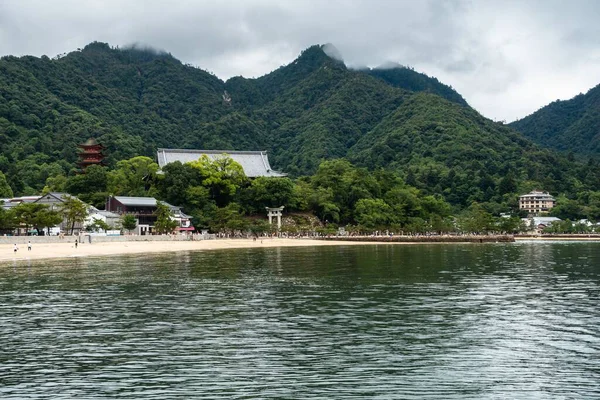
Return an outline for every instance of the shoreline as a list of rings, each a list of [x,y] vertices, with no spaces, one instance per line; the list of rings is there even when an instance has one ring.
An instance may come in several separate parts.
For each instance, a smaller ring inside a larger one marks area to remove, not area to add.
[[[600,242],[600,237],[596,235],[588,236],[590,235],[567,235],[545,236],[535,236],[515,236],[515,241],[596,241]]]
[[[32,243],[32,250],[28,252],[26,244],[18,244],[18,251],[14,252],[14,244],[0,244],[0,266],[9,262],[87,257],[98,257],[153,253],[165,253],[187,251],[205,251],[229,249],[260,248],[324,246],[377,244],[378,243],[356,242],[326,241],[311,239],[264,238],[255,240],[251,239],[223,239],[192,241],[133,241],[81,243],[76,249],[73,242],[53,243]]]
[[[260,238],[256,240],[250,239],[220,239],[193,241],[172,240],[150,241],[115,241],[104,242],[98,241],[91,244],[83,242],[76,248],[73,242],[62,242],[58,243],[46,242],[32,242],[32,250],[28,252],[26,243],[18,243],[18,251],[14,253],[14,244],[0,244],[0,265],[14,262],[85,257],[105,257],[138,254],[155,253],[153,254],[187,251],[205,251],[231,249],[324,246],[382,245],[439,244],[477,244],[479,240],[465,241],[450,241],[390,240],[386,238],[361,238],[357,240],[344,240],[340,238],[299,239],[281,238]],[[599,237],[549,236],[515,236],[513,241],[533,241],[600,241]],[[484,243],[492,243],[495,241],[489,240]]]

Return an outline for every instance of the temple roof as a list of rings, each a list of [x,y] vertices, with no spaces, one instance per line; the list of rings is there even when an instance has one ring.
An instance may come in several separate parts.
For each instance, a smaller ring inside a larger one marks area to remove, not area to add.
[[[178,161],[185,163],[198,160],[202,155],[206,155],[212,160],[224,155],[226,155],[241,165],[247,177],[253,178],[258,177],[285,177],[287,174],[272,170],[268,160],[267,151],[241,151],[219,150],[196,150],[174,149],[158,149],[157,154],[158,163],[161,168],[172,162]]]
[[[85,143],[77,145],[81,147],[96,146],[104,147],[104,146],[96,141],[97,140],[93,138],[89,138]]]
[[[153,207],[157,206],[157,200],[153,197],[142,197],[120,196],[113,196],[115,200],[126,206],[148,206]],[[166,202],[162,201],[160,202],[168,207],[172,210],[179,210],[181,207],[174,206]]]

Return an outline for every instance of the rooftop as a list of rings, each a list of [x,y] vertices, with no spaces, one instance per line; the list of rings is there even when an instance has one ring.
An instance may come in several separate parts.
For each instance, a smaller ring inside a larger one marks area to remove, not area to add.
[[[272,170],[269,163],[266,151],[242,151],[220,150],[200,150],[178,149],[158,149],[157,154],[158,163],[161,168],[170,163],[177,161],[184,163],[196,161],[202,156],[206,155],[212,160],[216,159],[224,155],[228,156],[241,165],[247,177],[253,178],[258,177],[283,177],[287,174]]]
[[[78,145],[81,146],[96,146],[98,145],[103,146],[97,142],[94,138],[89,138],[85,143]]]
[[[533,217],[529,219],[532,220],[535,225],[542,224],[552,223],[553,222],[560,221],[562,220],[556,217]]]
[[[151,197],[140,197],[118,196],[114,196],[114,198],[122,204],[128,206],[156,206],[157,202],[155,198]]]
[[[555,198],[548,193],[549,192],[535,191],[531,191],[530,193],[519,196],[521,198],[538,198],[549,199],[553,199]]]
[[[118,196],[113,197],[122,204],[126,206],[142,206],[155,207],[157,204],[157,200],[152,197],[140,197]],[[178,210],[181,208],[172,205],[163,201],[160,202],[166,205],[171,209],[174,210]]]

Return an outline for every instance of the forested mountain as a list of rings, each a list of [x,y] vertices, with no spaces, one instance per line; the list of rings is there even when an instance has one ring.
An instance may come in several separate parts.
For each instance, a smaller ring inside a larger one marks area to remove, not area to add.
[[[600,85],[589,90],[586,94],[580,94],[570,100],[553,102],[530,115],[509,125],[515,129],[521,132],[535,142],[542,146],[587,156],[600,154]]]
[[[54,59],[6,56],[0,59],[0,167],[16,195],[40,192],[48,177],[71,174],[77,155],[77,145],[92,136],[108,147],[109,164],[138,155],[154,156],[156,147],[168,147],[237,150],[268,150],[273,167],[295,176],[313,174],[323,159],[347,158],[358,166],[393,168],[408,182],[428,194],[441,194],[454,205],[464,207],[474,201],[498,204],[514,204],[517,192],[537,187],[556,193],[600,188],[600,175],[549,150],[543,150],[510,128],[486,119],[472,109],[458,93],[435,79],[403,67],[357,71],[348,69],[342,62],[328,56],[321,45],[308,48],[293,62],[257,79],[232,78],[225,82],[202,70],[182,63],[168,54],[139,48],[117,49],[103,43],[92,43],[85,48]]]
[[[380,79],[394,86],[408,90],[417,92],[424,91],[436,94],[450,101],[452,101],[464,106],[469,106],[462,96],[451,87],[439,82],[436,78],[430,77],[422,73],[417,72],[410,68],[402,66],[398,64],[388,64],[377,68],[361,70],[361,71]]]

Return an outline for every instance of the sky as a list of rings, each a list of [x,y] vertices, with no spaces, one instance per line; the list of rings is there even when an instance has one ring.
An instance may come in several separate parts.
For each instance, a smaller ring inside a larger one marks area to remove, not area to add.
[[[347,65],[376,67],[389,62],[398,63],[435,77],[454,88],[476,109],[488,118],[509,122],[528,115],[556,99],[565,100],[600,84],[600,0],[507,0],[497,1],[475,0],[229,0],[216,1],[190,0],[165,1],[141,0],[0,0],[0,55],[46,55],[50,57],[75,50],[93,41],[99,41],[122,47],[136,43],[167,51],[183,62],[211,72],[224,80],[233,76],[258,77],[293,61],[303,49],[315,44],[331,43],[338,49]]]

